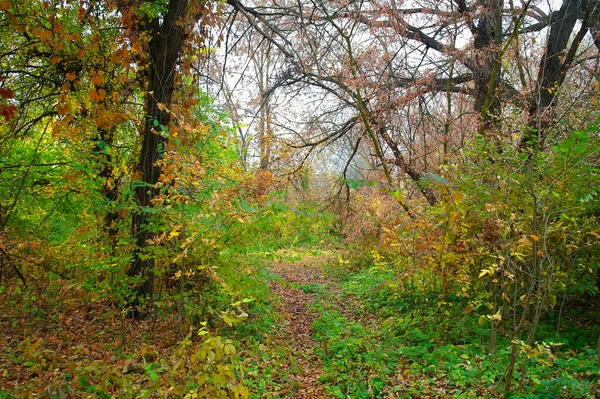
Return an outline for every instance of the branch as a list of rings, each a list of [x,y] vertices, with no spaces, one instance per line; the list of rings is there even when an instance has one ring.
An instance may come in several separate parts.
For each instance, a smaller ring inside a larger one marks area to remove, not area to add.
[[[58,166],[67,165],[70,163],[66,162],[57,162],[55,163],[48,163],[34,164],[20,165],[22,164],[16,165],[8,165],[0,166],[0,172],[11,169],[13,169],[25,167],[47,167]]]
[[[346,201],[349,202],[350,196],[350,188],[348,184],[347,174],[349,167],[351,163],[358,151],[360,144],[362,140],[362,136],[359,136],[354,146],[351,154],[345,165],[342,175],[343,179],[343,183],[340,187],[336,195],[336,197],[340,195],[344,186],[346,189]]]
[[[394,27],[390,21],[379,22],[380,25],[392,28],[401,36],[407,39],[419,42],[430,48],[448,56],[452,56],[455,49],[442,43],[425,33],[421,29],[409,24],[405,21],[400,19],[395,19],[399,27]],[[466,67],[472,71],[475,67],[473,61],[468,56],[462,55],[456,58]],[[376,27],[376,24],[361,15],[359,19],[360,22],[370,27]]]
[[[330,140],[333,142],[346,134],[351,131],[351,130],[356,124],[358,117],[352,117],[347,121],[338,129],[319,140],[312,142],[306,142],[300,145],[290,145],[290,147],[295,148],[299,148],[312,147],[317,146]]]
[[[274,45],[291,60],[295,60],[295,56],[283,46],[275,40],[262,29],[250,15],[262,22],[266,26],[284,41],[291,48],[291,44],[284,36],[282,32],[271,24],[264,18],[264,14],[260,13],[253,8],[244,6],[239,0],[227,0],[227,4],[231,5],[235,9],[241,12],[252,26],[266,39]]]

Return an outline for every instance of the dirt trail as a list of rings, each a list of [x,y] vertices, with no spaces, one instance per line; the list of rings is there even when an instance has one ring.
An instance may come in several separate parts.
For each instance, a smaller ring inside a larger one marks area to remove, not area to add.
[[[271,282],[271,289],[282,298],[281,313],[287,320],[282,330],[289,336],[292,347],[298,355],[297,364],[303,371],[291,377],[299,384],[299,388],[291,398],[298,399],[315,399],[326,398],[324,385],[319,384],[319,379],[322,373],[321,363],[317,356],[313,354],[312,349],[317,344],[312,338],[311,327],[315,316],[307,309],[307,305],[314,301],[314,294],[306,293],[302,289],[293,287],[289,283],[306,284],[312,284],[317,283],[322,284],[326,282],[321,265],[324,259],[308,256],[294,263],[279,261],[271,263],[270,270],[282,278],[281,282]]]

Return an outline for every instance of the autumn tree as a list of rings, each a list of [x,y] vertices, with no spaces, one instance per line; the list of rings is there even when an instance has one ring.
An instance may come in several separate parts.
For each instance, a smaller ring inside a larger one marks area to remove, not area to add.
[[[6,91],[10,93],[8,113],[0,131],[3,164],[0,170],[7,185],[2,190],[3,228],[9,226],[10,257],[23,257],[11,240],[13,235],[20,236],[21,248],[27,248],[27,242],[42,240],[50,218],[38,219],[39,225],[29,237],[23,237],[23,222],[34,223],[40,213],[60,210],[80,212],[86,202],[102,222],[100,226],[114,250],[119,219],[116,203],[119,192],[119,183],[129,159],[127,154],[135,141],[131,120],[136,111],[135,91],[131,89],[134,69],[120,30],[119,21],[102,4],[76,5],[60,2],[6,2],[2,3],[1,79]],[[80,187],[93,188],[92,193]]]
[[[284,121],[290,110],[286,107],[286,99],[278,94],[268,92],[275,82],[279,67],[284,61],[279,51],[259,33],[249,28],[245,20],[240,19],[236,10],[229,10],[224,17],[224,35],[221,48],[209,61],[208,74],[217,83],[213,85],[215,97],[223,101],[232,117],[236,122],[244,154],[246,168],[252,168],[254,157],[261,170],[275,169],[273,162],[277,157],[277,130],[285,129],[286,123]]]
[[[123,18],[133,48],[137,48],[140,54],[139,63],[144,93],[144,116],[141,129],[142,142],[139,156],[136,176],[139,180],[135,186],[135,200],[138,207],[132,218],[132,231],[137,246],[127,275],[141,279],[132,303],[132,316],[137,317],[144,316],[141,308],[144,298],[152,297],[154,282],[154,257],[148,250],[150,244],[157,234],[154,206],[160,191],[157,185],[162,172],[160,160],[164,158],[165,148],[169,142],[169,132],[173,131],[174,99],[177,84],[181,81],[181,72],[190,70],[190,60],[183,57],[189,43],[200,44],[208,26],[215,21],[211,3],[174,0],[166,3],[118,1],[116,5]],[[179,99],[179,110],[191,105],[189,94],[182,93]]]
[[[93,206],[102,221],[103,236],[108,237],[110,252],[114,253],[127,216],[131,216],[131,233],[135,241],[135,249],[130,249],[128,240],[123,239],[123,250],[131,250],[134,255],[127,274],[139,281],[132,299],[132,314],[139,318],[142,299],[152,294],[154,260],[148,245],[160,230],[155,206],[164,155],[169,142],[169,132],[175,132],[174,116],[177,111],[181,122],[184,118],[183,109],[191,116],[198,101],[192,98],[195,91],[190,81],[183,82],[181,74],[189,72],[194,58],[190,56],[190,45],[201,46],[210,26],[217,23],[218,6],[208,3],[183,0],[166,4],[141,1],[92,2],[75,5],[59,2],[2,2],[3,41],[0,49],[2,60],[2,112],[6,123],[2,128],[2,151],[7,154],[17,141],[25,139],[35,143],[25,169],[10,162],[1,168],[0,173],[11,173],[18,190],[7,190],[1,205],[3,228],[17,213],[24,190],[31,186],[32,171],[56,172],[66,170],[62,176],[72,182],[62,186],[82,194],[84,200],[88,194],[77,187],[81,180],[73,178],[84,176],[95,187],[98,200]],[[54,140],[56,150],[55,160],[49,160],[47,148]],[[132,205],[126,197],[127,185],[130,180],[134,192]],[[175,102],[176,85],[183,89]],[[23,173],[13,174],[12,169]]]
[[[438,202],[427,172],[438,172],[438,166],[431,156],[437,153],[452,154],[470,133],[480,132],[498,145],[509,140],[508,130],[514,128],[501,123],[506,113],[519,113],[529,120],[529,131],[520,135],[524,144],[532,131],[536,131],[541,143],[548,132],[548,121],[541,125],[536,121],[553,119],[547,117],[549,109],[555,107],[572,68],[592,68],[597,55],[580,48],[597,40],[598,6],[594,1],[564,2],[560,9],[545,11],[528,0],[518,5],[501,1],[468,2],[460,0],[437,3],[418,2],[410,7],[403,7],[397,3],[352,1],[345,2],[277,3],[258,7],[236,0],[229,0],[229,4],[285,56],[286,63],[270,91],[308,89],[330,100],[325,101],[338,120],[337,127],[325,130],[306,129],[314,134],[304,139],[304,143],[319,145],[336,140],[352,129],[358,129],[366,139],[392,185],[391,167],[408,177],[430,205]],[[423,139],[415,140],[403,132],[411,107],[413,123]],[[529,58],[525,53],[543,51],[540,57]],[[576,20],[581,23],[576,32]]]

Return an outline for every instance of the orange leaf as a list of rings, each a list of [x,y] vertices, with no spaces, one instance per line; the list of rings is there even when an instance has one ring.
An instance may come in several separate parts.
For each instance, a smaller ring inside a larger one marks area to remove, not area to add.
[[[99,102],[103,100],[104,100],[106,94],[105,90],[101,89],[97,90],[91,89],[87,92],[89,97],[92,102]]]
[[[14,97],[14,93],[12,89],[10,89],[0,88],[0,98],[7,99],[12,98]]]
[[[56,65],[57,64],[61,61],[61,58],[57,56],[53,56],[50,60],[52,64]]]
[[[104,80],[103,75],[102,77],[103,72],[98,72],[100,73],[96,73],[92,74],[92,76],[91,80],[93,84],[98,85],[102,84]]]
[[[74,73],[70,72],[66,74],[66,78],[68,81],[72,81],[76,79],[77,75]]]
[[[49,39],[52,35],[52,34],[49,30],[41,29],[39,30],[37,30],[33,33],[36,33],[41,39],[45,40]]]
[[[59,115],[64,115],[68,114],[71,110],[70,106],[68,104],[60,103],[56,106],[57,111]]]
[[[0,2],[0,11],[8,11],[10,8],[10,2],[7,0],[3,0],[1,1]]]
[[[97,102],[98,96],[98,95],[96,91],[97,90],[91,89],[88,92],[88,96],[91,101],[93,102]]]

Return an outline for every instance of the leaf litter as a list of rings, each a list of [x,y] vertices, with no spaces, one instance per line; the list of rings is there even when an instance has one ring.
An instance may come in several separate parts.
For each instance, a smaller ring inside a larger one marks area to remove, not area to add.
[[[275,261],[271,263],[270,270],[282,278],[278,281],[272,281],[270,285],[273,292],[282,298],[280,312],[286,321],[283,327],[283,331],[289,338],[291,346],[297,356],[297,366],[301,371],[290,377],[298,384],[298,388],[292,398],[297,399],[314,399],[327,398],[325,391],[326,387],[319,382],[322,374],[322,367],[321,362],[317,355],[313,352],[313,348],[319,344],[312,338],[312,324],[316,316],[308,307],[315,301],[315,294],[301,288],[327,283],[322,267],[324,257],[307,256],[295,262]]]

